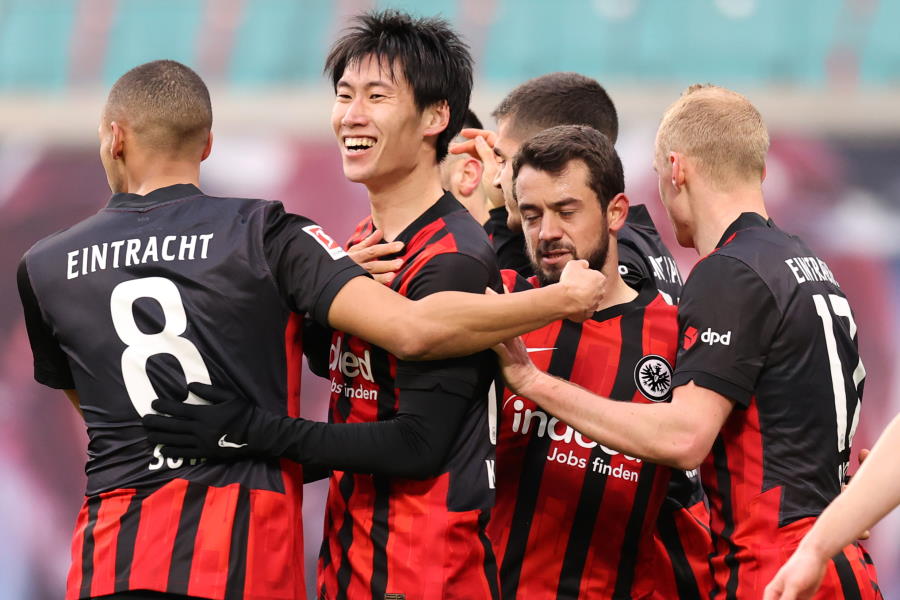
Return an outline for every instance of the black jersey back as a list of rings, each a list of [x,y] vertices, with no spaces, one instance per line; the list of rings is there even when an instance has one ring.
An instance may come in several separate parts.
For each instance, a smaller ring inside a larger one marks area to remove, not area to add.
[[[100,559],[99,547],[111,545],[117,566],[109,584],[117,591],[130,588],[129,579],[139,575],[118,572],[121,560],[140,565],[139,554],[171,556],[165,576],[147,589],[218,597],[224,590],[198,589],[190,565],[202,563],[220,574],[228,569],[228,546],[217,548],[226,561],[224,570],[213,559],[192,561],[188,544],[217,546],[215,529],[205,529],[217,518],[220,533],[243,518],[253,539],[257,509],[278,504],[280,497],[289,497],[291,506],[299,506],[301,478],[288,477],[278,461],[243,461],[226,464],[166,459],[148,441],[140,420],[162,389],[174,395],[191,381],[220,384],[237,390],[275,413],[296,415],[299,410],[299,321],[306,312],[324,323],[333,297],[349,279],[364,274],[318,226],[305,218],[286,214],[279,202],[204,196],[194,185],[175,185],[143,196],[118,194],[97,214],[36,244],[24,257],[19,272],[19,283],[35,358],[35,378],[48,386],[77,389],[89,436],[87,499],[77,547],[82,548],[85,563]],[[96,583],[107,575],[104,563],[84,567],[72,596],[97,595],[107,587]],[[239,563],[249,552],[265,550],[244,539],[231,546],[231,559]],[[124,502],[117,517],[122,532],[101,525],[118,509],[107,507],[108,502]],[[257,592],[293,598],[295,593],[262,585]],[[181,552],[141,545],[149,539],[166,546],[168,538]],[[301,540],[298,521],[278,535]],[[163,504],[178,527],[167,537]],[[267,491],[277,496],[251,498],[239,490]],[[125,543],[133,548],[135,558],[115,557]],[[252,576],[233,584],[240,590],[252,590]],[[273,561],[299,550],[288,543]],[[234,489],[233,497],[216,499],[220,489]],[[121,540],[127,521],[134,526],[126,543]],[[152,580],[155,569],[145,569]]]
[[[852,439],[858,419],[865,371],[857,349],[857,330],[850,304],[831,271],[801,240],[785,233],[756,213],[744,213],[726,230],[717,250],[696,265],[686,283],[679,310],[680,348],[672,384],[678,386],[692,381],[732,399],[736,404],[701,469],[701,479],[709,497],[714,550],[711,562],[719,591],[733,598],[762,592],[763,574],[784,559],[774,547],[788,547],[808,528],[791,525],[807,517],[816,517],[839,492],[847,469]]]
[[[639,288],[641,279],[651,279],[668,304],[677,304],[681,295],[682,287],[682,280],[675,261],[668,249],[663,242],[645,206],[639,204],[630,206],[625,224],[617,234],[619,258],[619,271],[625,281],[633,288]]]

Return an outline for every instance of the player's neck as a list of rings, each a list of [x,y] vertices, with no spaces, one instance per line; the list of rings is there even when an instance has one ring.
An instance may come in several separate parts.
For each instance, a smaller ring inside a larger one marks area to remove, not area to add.
[[[192,184],[199,187],[199,164],[188,163],[181,161],[159,161],[141,165],[128,169],[126,176],[127,193],[145,195],[162,188],[177,184]]]
[[[710,191],[695,203],[694,210],[696,229],[693,236],[695,248],[700,256],[705,256],[714,251],[717,245],[727,229],[741,214],[747,212],[760,214],[763,218],[768,218],[760,185],[751,185],[722,192]]]
[[[638,292],[629,286],[622,278],[618,269],[619,260],[618,259],[617,244],[611,239],[609,244],[607,258],[603,268],[601,271],[606,277],[606,287],[603,300],[598,307],[598,310],[602,310],[632,301],[637,297]]]
[[[367,183],[373,221],[376,228],[382,231],[385,240],[390,241],[396,238],[401,232],[430,207],[443,195],[439,169],[436,163],[430,165],[418,165],[404,177],[381,183]]]

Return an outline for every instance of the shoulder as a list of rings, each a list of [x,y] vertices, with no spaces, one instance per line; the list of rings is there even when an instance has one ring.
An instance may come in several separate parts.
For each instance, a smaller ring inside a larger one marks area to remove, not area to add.
[[[474,259],[493,270],[497,269],[497,263],[496,254],[484,229],[465,209],[447,214],[443,218],[443,231],[434,236],[430,244],[436,254],[447,252],[457,253]]]

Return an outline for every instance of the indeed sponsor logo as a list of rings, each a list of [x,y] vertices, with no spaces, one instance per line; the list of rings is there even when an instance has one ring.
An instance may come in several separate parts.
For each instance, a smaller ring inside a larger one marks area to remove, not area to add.
[[[331,344],[329,356],[329,370],[333,372],[337,370],[345,376],[352,378],[359,376],[370,382],[374,382],[371,364],[371,358],[369,350],[365,350],[362,357],[359,357],[349,350],[342,352],[343,336],[338,336],[336,343]]]
[[[721,344],[726,346],[730,345],[731,337],[732,334],[731,329],[723,334],[716,332],[709,328],[701,334],[701,341],[710,345]]]
[[[599,456],[589,457],[579,456],[574,449],[567,449],[553,446],[546,460],[586,470],[589,460],[591,460],[591,470],[596,473],[632,481],[637,481],[639,473],[623,463],[614,467],[609,463],[610,458],[621,453],[586,438],[566,424],[542,411],[526,409],[522,399],[512,395],[507,401],[513,400],[514,410],[511,431],[524,435],[531,434],[537,437],[548,436],[552,441],[568,444],[573,442],[581,448],[590,449],[599,447],[608,457]],[[633,468],[642,463],[640,459],[622,454],[623,458],[636,463]]]

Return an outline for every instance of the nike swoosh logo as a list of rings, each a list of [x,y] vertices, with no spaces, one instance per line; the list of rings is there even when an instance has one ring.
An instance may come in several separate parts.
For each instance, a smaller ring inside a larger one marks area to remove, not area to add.
[[[234,443],[226,441],[227,433],[219,438],[218,442],[218,446],[224,448],[241,448],[247,446],[247,443],[239,444]]]
[[[554,347],[548,347],[546,348],[526,348],[527,353],[539,352],[556,350],[558,348]]]

